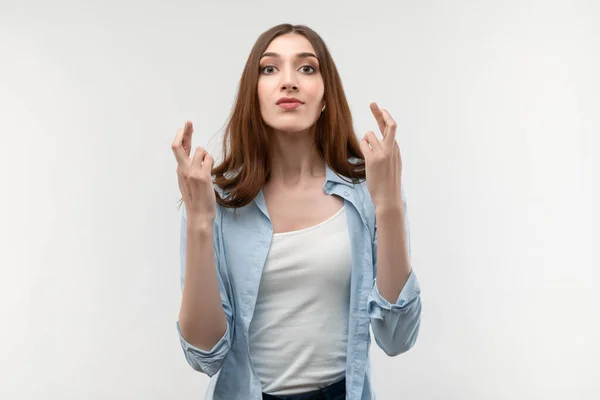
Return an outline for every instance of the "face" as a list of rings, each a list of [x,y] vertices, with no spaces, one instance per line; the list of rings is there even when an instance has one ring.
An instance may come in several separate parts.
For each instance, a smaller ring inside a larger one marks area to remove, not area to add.
[[[319,118],[323,105],[324,85],[315,51],[308,39],[301,35],[292,33],[279,36],[271,42],[260,61],[260,73],[258,83],[258,93],[261,115],[267,125],[278,131],[297,132],[309,129]],[[282,98],[289,99],[282,102]]]

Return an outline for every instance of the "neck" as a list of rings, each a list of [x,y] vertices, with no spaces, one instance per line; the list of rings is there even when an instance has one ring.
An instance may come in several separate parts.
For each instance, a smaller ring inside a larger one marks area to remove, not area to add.
[[[271,172],[269,182],[269,186],[283,186],[290,189],[301,189],[314,184],[316,180],[322,181],[325,175],[326,170],[324,161],[319,154],[314,143],[314,129],[300,132],[293,132],[273,131],[271,137],[273,145],[271,147]]]

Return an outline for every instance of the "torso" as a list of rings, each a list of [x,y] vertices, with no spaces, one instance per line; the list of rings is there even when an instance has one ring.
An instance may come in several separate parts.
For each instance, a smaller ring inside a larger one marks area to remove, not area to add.
[[[343,207],[344,199],[334,195],[327,195],[323,190],[323,181],[319,179],[305,189],[296,191],[289,191],[273,188],[267,184],[263,189],[264,198],[273,227],[273,233],[281,233],[305,229],[314,226],[323,222],[334,215]]]

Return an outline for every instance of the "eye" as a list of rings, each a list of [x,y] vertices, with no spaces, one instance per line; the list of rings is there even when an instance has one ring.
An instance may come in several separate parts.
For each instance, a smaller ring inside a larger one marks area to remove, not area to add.
[[[303,69],[308,68],[313,71],[308,71],[304,70],[304,72],[308,72],[306,73],[311,74],[315,72],[316,72],[315,68],[310,65],[303,65],[301,68]]]
[[[272,74],[272,72],[268,72],[266,71],[268,68],[277,69],[272,65],[269,65],[265,66],[261,68],[261,72],[267,74]]]
[[[275,66],[271,65],[267,65],[262,67],[261,68],[261,73],[263,73],[269,75],[274,73],[277,69]],[[304,65],[300,68],[304,73],[309,74],[313,74],[317,71],[316,70],[313,66],[307,64],[305,65]]]

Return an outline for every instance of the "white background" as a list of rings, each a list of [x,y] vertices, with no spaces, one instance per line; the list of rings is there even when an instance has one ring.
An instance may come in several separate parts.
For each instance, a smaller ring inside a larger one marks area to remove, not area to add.
[[[178,189],[170,143],[186,118],[195,122],[195,145],[207,145],[218,158],[222,129],[232,106],[241,70],[258,34],[281,22],[308,24],[325,39],[341,73],[359,135],[377,127],[367,105],[375,100],[397,120],[411,228],[413,265],[422,285],[423,314],[420,336],[412,351],[390,359],[374,345],[371,359],[378,399],[596,399],[600,397],[600,316],[598,233],[600,122],[600,7],[598,1],[502,1],[235,2],[56,1],[0,1],[0,327],[0,399],[200,399],[209,379],[187,366],[174,329],[180,302]]]

